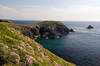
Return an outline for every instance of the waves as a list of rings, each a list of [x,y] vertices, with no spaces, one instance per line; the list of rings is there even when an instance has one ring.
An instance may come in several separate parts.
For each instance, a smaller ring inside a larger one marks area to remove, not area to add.
[[[100,66],[100,23],[95,23],[97,24],[93,23],[65,23],[66,25],[67,26],[75,30],[75,32],[71,33],[68,35],[59,39],[53,40],[48,40],[50,39],[46,40],[40,40],[40,43],[48,49],[53,52],[57,55],[65,59],[66,60],[67,60],[78,65],[79,66]],[[94,29],[86,29],[86,27],[90,24],[94,25]]]

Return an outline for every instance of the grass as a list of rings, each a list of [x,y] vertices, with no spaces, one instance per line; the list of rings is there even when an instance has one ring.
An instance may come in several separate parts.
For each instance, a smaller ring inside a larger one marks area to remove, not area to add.
[[[6,20],[1,20],[0,18],[0,22],[6,22],[10,23],[10,21]]]
[[[21,66],[21,65],[25,60],[27,56],[28,55],[34,57],[32,58],[36,58],[35,59],[30,66],[55,66],[54,61],[58,64],[60,64],[62,66],[75,66],[75,65],[71,63],[66,61],[59,57],[55,55],[46,49],[44,48],[39,44],[35,41],[21,34],[17,31],[14,29],[13,28],[14,26],[18,26],[18,25],[10,23],[0,23],[0,60],[1,58],[0,63],[2,60],[2,63],[1,62],[2,66]],[[26,44],[30,44],[28,45],[32,47],[32,49],[24,47],[22,50],[19,50],[18,47],[20,43],[20,41],[24,42]],[[10,56],[11,51],[12,52],[14,52],[20,56],[20,60],[19,63],[14,62],[12,61],[16,60],[16,57],[14,57]],[[47,55],[50,60],[47,60],[39,53],[42,52],[46,53],[44,54]],[[47,24],[47,22],[49,22],[51,25],[52,23],[48,21],[47,21],[45,22],[43,22]],[[38,50],[37,46],[41,47],[40,48],[40,51]],[[34,52],[32,55],[31,50],[35,51]],[[39,58],[44,62],[42,62],[39,60],[37,59]],[[54,24],[57,22],[53,23]]]
[[[63,24],[59,21],[42,21],[44,22],[39,22],[35,24]]]

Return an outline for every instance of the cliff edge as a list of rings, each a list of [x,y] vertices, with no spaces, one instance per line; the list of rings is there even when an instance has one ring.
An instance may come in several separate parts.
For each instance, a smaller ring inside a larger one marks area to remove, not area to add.
[[[64,35],[67,35],[69,32],[69,30],[65,25],[58,21],[42,21],[44,22],[34,23],[36,24],[24,25],[19,27],[19,26],[16,27],[14,26],[15,29],[20,31],[20,32],[26,36],[27,36],[33,39],[41,38],[48,39],[54,39],[59,38]]]

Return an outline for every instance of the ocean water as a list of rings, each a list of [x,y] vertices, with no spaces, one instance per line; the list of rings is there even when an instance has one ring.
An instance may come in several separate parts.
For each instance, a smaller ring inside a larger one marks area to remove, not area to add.
[[[71,33],[70,33],[67,35],[58,39],[38,39],[37,41],[44,47],[54,53],[62,58],[75,64],[78,66],[100,66],[100,22],[62,22],[69,28],[71,28],[75,30],[75,32]],[[87,29],[85,28],[89,25],[93,25],[94,27],[94,29]],[[21,24],[19,23],[21,22],[17,22],[17,24]],[[32,21],[30,24],[31,24],[34,22]],[[24,24],[24,23],[20,23],[22,24]],[[26,22],[25,24],[27,24]]]
[[[10,20],[10,21],[15,23],[18,24],[32,24],[37,22],[41,22],[38,20],[34,20],[36,21],[30,20]]]
[[[71,62],[77,65],[78,66],[100,66],[100,23],[98,22],[63,22],[67,27],[72,28],[76,31],[73,33],[71,33],[61,38],[57,39],[47,39],[49,40],[42,39],[38,39],[37,41],[46,48],[52,52],[66,60]],[[93,25],[94,27],[94,29],[87,29],[85,28],[89,25]]]

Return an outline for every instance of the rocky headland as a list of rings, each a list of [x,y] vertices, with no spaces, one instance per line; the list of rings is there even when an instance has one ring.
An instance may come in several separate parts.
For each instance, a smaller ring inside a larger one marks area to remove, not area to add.
[[[55,39],[60,37],[64,35],[66,35],[71,31],[67,28],[69,27],[67,27],[62,23],[58,21],[42,21],[44,22],[34,23],[36,24],[24,25],[19,27],[19,26],[16,27],[14,26],[15,29],[20,31],[20,32],[26,36],[27,36],[33,39],[41,38],[48,39]]]

